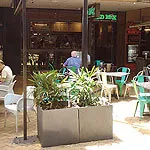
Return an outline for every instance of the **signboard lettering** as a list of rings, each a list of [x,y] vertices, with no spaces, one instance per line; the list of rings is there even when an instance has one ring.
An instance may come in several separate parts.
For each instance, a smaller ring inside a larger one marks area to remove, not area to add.
[[[115,14],[100,14],[100,16],[94,19],[99,20],[104,20],[117,21],[117,15]]]

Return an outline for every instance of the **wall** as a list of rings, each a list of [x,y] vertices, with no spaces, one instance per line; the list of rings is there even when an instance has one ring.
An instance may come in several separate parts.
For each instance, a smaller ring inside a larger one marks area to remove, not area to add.
[[[20,16],[14,16],[13,13],[13,9],[9,8],[0,8],[1,14],[0,12],[0,16],[2,16],[4,24],[3,35],[3,59],[6,65],[9,65],[12,69],[14,74],[16,74],[16,75],[20,73],[21,68],[20,61],[21,63],[20,47],[21,37],[20,39],[21,34],[20,25]]]

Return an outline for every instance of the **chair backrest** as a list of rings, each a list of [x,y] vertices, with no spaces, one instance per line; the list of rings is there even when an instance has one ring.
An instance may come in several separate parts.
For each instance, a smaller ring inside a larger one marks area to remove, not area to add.
[[[27,86],[26,88],[27,94],[26,92],[27,106],[27,110],[33,110],[34,104],[34,92],[35,86]],[[18,101],[17,108],[18,111],[23,111],[23,95],[22,93],[22,98]]]
[[[121,67],[117,69],[117,72],[121,72],[130,73],[130,69],[126,67]],[[124,82],[124,84],[127,80],[129,75],[126,75],[121,77],[121,82]]]
[[[14,80],[16,76],[17,75],[13,75],[11,80],[10,82],[11,84]]]
[[[13,82],[9,84],[8,89],[8,93],[14,93],[13,89],[16,82],[16,80],[13,81]]]
[[[145,76],[144,75],[141,75],[137,76],[137,82],[140,82],[138,83],[143,82],[145,81]],[[145,91],[145,89],[143,87],[139,86],[139,91],[140,93],[144,93]]]
[[[143,71],[146,76],[150,76],[150,66],[146,66],[148,67],[143,67]]]
[[[49,71],[50,70],[54,70],[54,67],[49,61],[48,66]]]
[[[62,73],[64,76],[67,71],[67,68],[65,67],[61,68],[60,67],[59,73]]]
[[[35,86],[27,86],[26,90],[27,88],[27,99],[33,99],[34,101],[34,92]]]
[[[95,66],[98,67],[99,67],[104,64],[104,61],[100,60],[95,60]]]
[[[139,71],[136,76],[133,77],[133,80],[136,81],[137,81],[137,77],[141,75],[143,75],[143,70],[141,71]]]
[[[138,87],[139,96],[139,100],[145,100],[150,102],[150,92],[147,92],[147,90],[145,90],[145,88],[141,86],[139,86],[141,85],[137,83],[147,82],[147,81],[149,78],[149,76],[141,75],[139,76],[137,76],[137,80],[136,84],[138,84],[137,89]]]
[[[68,70],[72,70],[74,73],[78,73],[78,68],[75,66],[70,66],[72,67],[68,67]]]
[[[104,85],[107,85],[107,76],[105,72],[101,72],[101,78]]]
[[[112,71],[112,68],[113,64],[111,63],[107,63],[105,64],[106,66],[106,71],[108,72]]]
[[[96,78],[98,82],[98,83],[102,83],[101,72],[101,70],[98,70],[96,73]]]
[[[137,99],[139,99],[138,89],[137,88],[136,81],[134,80],[132,80],[133,86]]]
[[[31,99],[27,98],[27,110],[33,110],[34,108],[34,103],[33,99]],[[23,106],[24,102],[23,101],[23,97],[21,97],[18,102],[17,105],[17,110],[19,111],[23,111],[24,107]]]
[[[12,93],[8,93],[4,98],[4,106],[7,105],[15,103],[20,99],[22,98],[22,95],[14,94]]]

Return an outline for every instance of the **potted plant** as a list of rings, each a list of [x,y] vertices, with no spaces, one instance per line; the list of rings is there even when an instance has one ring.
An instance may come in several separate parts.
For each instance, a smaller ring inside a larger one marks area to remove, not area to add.
[[[58,74],[57,70],[51,70],[51,71],[44,73],[38,72],[33,74],[32,79],[29,80],[34,84],[35,88],[34,92],[35,102],[38,106],[42,107],[43,110],[56,109],[65,107],[64,104],[67,106],[66,103],[67,103],[66,98],[67,98],[65,94],[63,94],[65,91],[65,89],[63,85],[63,76],[59,74]],[[61,91],[60,89],[61,86]]]
[[[112,105],[103,105],[103,104],[99,95],[101,86],[95,81],[96,74],[98,70],[98,68],[93,67],[90,71],[86,68],[81,68],[81,69],[78,74],[73,73],[75,72],[70,71],[71,75],[70,79],[70,83],[72,88],[70,94],[71,92],[71,96],[73,103],[77,103],[76,104],[81,107],[78,108],[79,112],[79,130],[80,142],[84,142],[96,140],[107,139],[111,139],[113,136],[112,126],[113,122],[112,115]],[[99,92],[96,91],[99,90]]]
[[[99,94],[96,90],[100,88],[95,80],[95,76],[98,68],[93,67],[91,71],[85,68],[81,68],[78,75],[70,70],[70,74],[68,78],[63,76],[55,70],[53,70],[47,73],[34,73],[32,80],[35,86],[35,100],[38,107],[37,115],[38,115],[37,122],[38,120],[38,136],[43,147],[48,146],[52,146],[65,144],[69,144],[88,141],[94,140],[107,139],[112,138],[112,105],[104,106],[100,103],[100,99]],[[65,100],[66,103],[68,100],[72,102],[72,106],[78,106],[76,107],[72,107],[68,108],[66,105],[60,105],[59,102],[63,102]],[[57,109],[62,108],[64,109]]]
[[[63,84],[65,79],[62,75],[57,72],[57,70],[53,70],[46,73],[34,73],[31,80],[30,81],[34,83],[35,89],[34,94],[36,106],[37,104],[37,115],[38,135],[38,136],[41,143],[42,147],[58,145],[66,144],[77,143],[79,142],[78,123],[78,110],[72,108],[67,108],[68,107],[67,101],[66,88]],[[66,108],[68,109],[63,109],[61,108]]]

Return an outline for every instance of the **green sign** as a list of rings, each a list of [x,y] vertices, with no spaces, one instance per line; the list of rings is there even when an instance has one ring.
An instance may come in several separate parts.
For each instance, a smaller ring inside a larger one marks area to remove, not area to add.
[[[106,20],[117,21],[117,15],[115,14],[99,14],[101,15],[97,18],[94,19],[98,20]]]
[[[88,18],[97,18],[100,14],[100,4],[99,3],[95,3],[88,6]]]
[[[95,9],[96,8],[92,7],[88,9],[88,16],[95,16]]]

